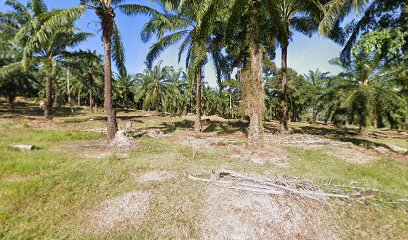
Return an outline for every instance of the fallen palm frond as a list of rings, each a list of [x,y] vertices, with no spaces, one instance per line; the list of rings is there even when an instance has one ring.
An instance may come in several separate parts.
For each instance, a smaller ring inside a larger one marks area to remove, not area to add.
[[[267,178],[251,176],[227,170],[220,170],[220,171],[213,172],[212,178],[202,178],[190,175],[188,175],[189,180],[198,181],[214,184],[232,189],[247,191],[263,194],[280,195],[294,194],[320,201],[330,197],[333,198],[348,199],[352,198],[352,195],[325,193],[319,186],[308,181],[289,181],[279,180],[275,181]]]

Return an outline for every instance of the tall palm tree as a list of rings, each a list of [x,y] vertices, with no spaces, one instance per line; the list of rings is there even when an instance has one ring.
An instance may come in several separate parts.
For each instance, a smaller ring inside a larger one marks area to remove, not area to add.
[[[156,32],[158,40],[151,48],[146,60],[150,65],[166,48],[179,42],[181,42],[178,58],[179,62],[183,53],[187,51],[186,64],[191,82],[195,82],[196,90],[196,119],[194,128],[196,132],[201,132],[201,103],[203,72],[203,68],[207,61],[207,52],[211,53],[215,64],[218,82],[220,83],[222,75],[225,74],[225,61],[220,54],[219,45],[214,42],[210,36],[214,29],[216,20],[214,12],[217,12],[221,5],[220,3],[213,0],[195,1],[188,0],[184,1],[160,1],[163,6],[168,6],[170,2],[170,8],[164,15],[166,19],[155,17],[150,20],[144,27],[142,34],[142,39],[147,43]],[[170,10],[178,10],[175,14]],[[194,90],[195,89],[191,89],[191,94]]]
[[[103,67],[103,55],[98,54],[94,51],[87,50],[87,51],[80,50],[67,55],[63,60],[63,64],[65,67],[70,69],[70,74],[77,76],[79,81],[83,81],[83,85],[89,96],[89,108],[92,113],[94,105],[97,105],[97,96],[99,91],[98,86],[102,85],[104,76]],[[65,80],[65,85],[67,85],[67,79],[64,75],[63,79]]]
[[[271,16],[276,20],[275,30],[277,33],[277,37],[281,50],[281,69],[282,73],[281,80],[281,93],[280,108],[281,106],[280,129],[281,133],[288,133],[288,127],[287,122],[288,122],[287,89],[287,73],[288,65],[287,67],[288,48],[293,31],[297,31],[306,34],[310,36],[313,32],[317,31],[319,20],[323,12],[321,3],[316,0],[270,0],[271,5],[270,9]]]
[[[104,106],[108,121],[107,122],[108,139],[113,139],[115,136],[118,129],[116,118],[116,114],[113,107],[112,92],[112,57],[121,75],[125,75],[126,71],[124,63],[125,59],[123,45],[118,27],[115,21],[116,9],[120,10],[124,15],[133,16],[140,14],[160,15],[158,12],[151,8],[146,6],[135,4],[124,4],[125,0],[81,0],[82,11],[85,9],[89,9],[93,10],[101,21],[102,39],[104,47],[104,95]]]

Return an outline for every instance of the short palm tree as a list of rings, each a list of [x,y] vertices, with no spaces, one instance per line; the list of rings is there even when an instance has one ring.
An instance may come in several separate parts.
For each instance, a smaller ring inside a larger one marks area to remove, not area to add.
[[[159,112],[163,104],[164,99],[168,96],[171,96],[171,84],[168,78],[169,67],[162,67],[160,62],[151,68],[147,68],[144,73],[136,75],[136,87],[134,91],[135,93],[135,102],[143,101],[143,109],[148,110],[154,109]]]
[[[309,84],[311,85],[312,103],[311,102],[312,108],[312,122],[314,125],[317,121],[317,117],[324,107],[324,103],[322,100],[321,95],[324,90],[327,89],[327,85],[329,78],[329,73],[327,72],[323,73],[317,69],[314,71],[310,70],[305,76],[306,80],[308,80]]]
[[[116,77],[115,82],[115,92],[117,96],[117,99],[121,101],[124,108],[128,108],[130,107],[130,103],[132,102],[134,98],[133,94],[132,89],[135,85],[136,81],[135,82],[135,77],[133,74],[119,75],[119,73]]]
[[[396,55],[402,54],[394,49],[401,49],[403,42],[404,35],[397,30],[385,30],[386,34],[379,32],[373,32],[365,35],[354,45],[352,60],[350,64],[345,64],[338,61],[336,62],[345,69],[340,75],[342,81],[331,91],[342,92],[342,98],[338,99],[341,107],[348,109],[348,112],[352,121],[356,118],[356,121],[360,129],[360,134],[367,135],[367,126],[370,122],[374,125],[382,125],[382,117],[387,118],[393,128],[395,125],[396,119],[403,118],[397,111],[404,108],[403,106],[407,104],[399,92],[398,75],[401,71],[399,61]],[[377,48],[378,45],[384,46],[381,49]]]

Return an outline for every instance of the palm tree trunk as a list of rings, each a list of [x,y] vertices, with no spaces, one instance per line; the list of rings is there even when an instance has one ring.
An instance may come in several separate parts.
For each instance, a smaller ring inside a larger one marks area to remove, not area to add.
[[[196,116],[194,130],[196,132],[200,132],[202,131],[201,118],[201,104],[202,86],[202,67],[200,66],[197,71],[196,78],[196,84],[197,90],[196,88],[197,93],[196,98]]]
[[[78,102],[77,103],[80,108],[81,106],[81,91],[79,88],[77,100]]]
[[[256,43],[253,43],[251,47],[250,62],[250,68],[249,73],[244,81],[246,81],[245,88],[246,86],[245,94],[246,114],[249,118],[248,140],[248,144],[256,146],[262,145],[263,141],[263,136],[264,130],[263,126],[264,110],[264,94],[262,72],[262,53]]]
[[[52,109],[52,81],[51,77],[47,75],[46,77],[45,75],[45,80],[46,84],[45,88],[46,92],[46,99],[44,115],[46,119],[51,119]]]
[[[73,113],[74,112],[73,108],[73,104],[71,102],[70,81],[70,71],[68,67],[67,72],[67,101],[70,107],[71,113]]]
[[[58,109],[60,106],[60,89],[58,84],[57,81],[54,82],[55,86],[55,97],[54,95],[55,101],[54,99],[55,103],[55,105]]]
[[[280,102],[281,112],[280,125],[280,129],[281,133],[285,134],[288,133],[288,117],[287,96],[287,53],[288,47],[284,45],[281,49],[282,53],[281,69],[282,73],[281,86],[281,97]]]
[[[94,111],[93,106],[93,99],[92,90],[90,90],[89,95],[89,102],[90,110],[93,114]]]
[[[14,104],[15,96],[11,94],[8,96],[8,111],[12,112],[13,110],[14,112]]]
[[[263,126],[265,106],[264,101],[265,97],[264,94],[262,70],[262,57],[263,55],[259,40],[257,37],[258,33],[258,25],[257,20],[258,10],[257,1],[253,0],[251,12],[250,23],[249,29],[253,32],[250,33],[253,39],[249,46],[250,53],[248,61],[244,64],[245,68],[244,86],[243,101],[245,109],[245,116],[249,118],[248,139],[248,145],[253,146],[259,146],[263,145],[264,126]]]
[[[312,120],[312,124],[316,124],[317,122],[317,117],[319,112],[317,111],[319,110],[314,109],[313,112]]]
[[[113,26],[115,14],[112,7],[109,10],[101,12],[96,11],[98,15],[102,21],[102,26],[103,34],[102,39],[104,46],[104,108],[107,115],[107,129],[108,137],[111,141],[115,136],[118,129],[116,119],[116,114],[113,108],[112,91],[112,86],[111,51],[112,44],[111,43],[111,39],[113,32]]]

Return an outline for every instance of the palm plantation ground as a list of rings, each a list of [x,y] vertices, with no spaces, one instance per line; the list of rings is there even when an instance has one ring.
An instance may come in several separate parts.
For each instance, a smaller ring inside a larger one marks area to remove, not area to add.
[[[407,235],[407,191],[408,167],[407,156],[397,151],[406,151],[408,138],[407,133],[387,130],[370,130],[367,138],[356,135],[358,128],[339,128],[331,125],[300,123],[289,124],[297,134],[287,137],[275,135],[279,128],[279,122],[266,122],[266,143],[264,161],[260,163],[255,155],[246,155],[245,134],[246,122],[204,116],[203,132],[197,141],[193,134],[194,116],[174,117],[153,112],[127,110],[118,112],[119,128],[133,133],[135,140],[131,148],[102,147],[98,145],[106,140],[104,129],[106,118],[103,113],[91,113],[86,109],[75,109],[75,114],[71,113],[69,108],[60,108],[55,112],[56,116],[52,122],[44,120],[38,107],[26,99],[20,99],[13,112],[8,112],[6,102],[1,103],[0,148],[1,153],[0,190],[1,238],[8,239],[64,238],[101,239],[190,239],[236,237],[243,239],[258,238],[265,239],[271,236],[278,238],[341,239],[404,239]],[[309,181],[319,186],[327,193],[347,194],[354,197],[350,199],[326,198],[322,200],[313,200],[294,195],[284,197],[229,189],[210,184],[190,180],[187,175],[206,176],[220,169],[226,169],[238,172],[288,181]],[[12,144],[33,144],[37,149],[30,151],[23,151],[12,148]],[[267,235],[272,228],[275,235]]]

